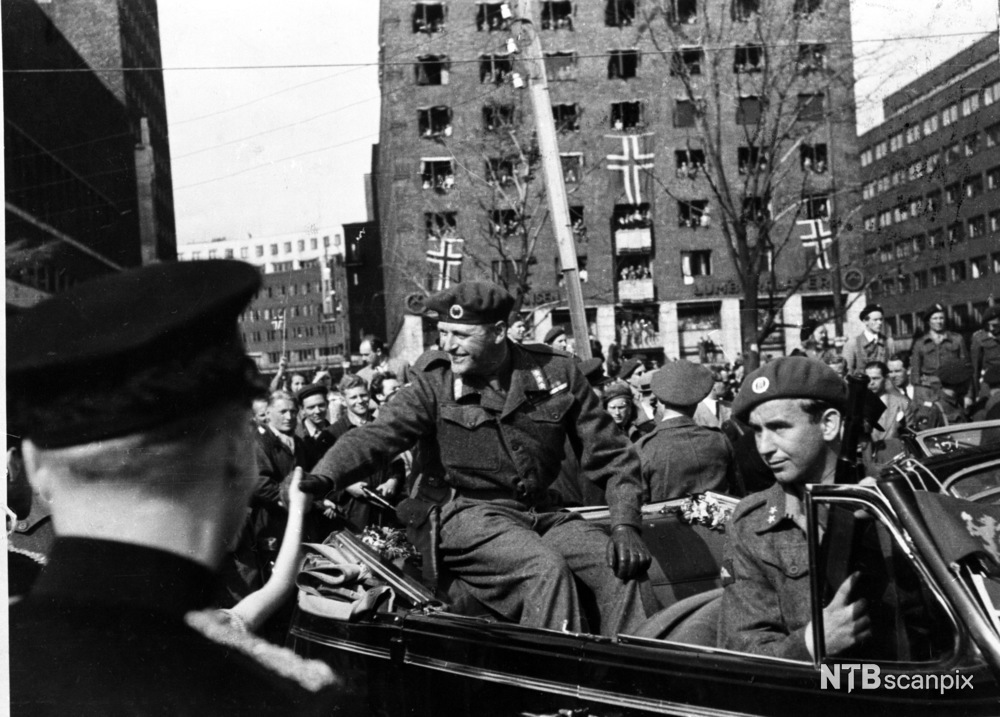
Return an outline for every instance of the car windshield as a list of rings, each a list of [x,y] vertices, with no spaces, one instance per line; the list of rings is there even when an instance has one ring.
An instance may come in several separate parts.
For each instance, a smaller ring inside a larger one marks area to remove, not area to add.
[[[989,421],[976,423],[956,425],[933,429],[920,433],[916,438],[917,443],[925,456],[941,455],[981,447],[1000,444],[1000,421]]]

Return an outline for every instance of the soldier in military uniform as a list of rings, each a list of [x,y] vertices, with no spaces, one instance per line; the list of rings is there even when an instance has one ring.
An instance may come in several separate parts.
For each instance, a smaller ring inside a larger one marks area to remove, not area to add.
[[[8,330],[8,388],[11,425],[20,434],[26,471],[35,489],[50,500],[56,535],[47,566],[28,595],[10,609],[11,712],[30,715],[211,714],[310,714],[333,707],[323,689],[333,681],[329,668],[247,635],[236,637],[209,606],[221,560],[243,523],[256,479],[249,408],[251,399],[260,389],[259,377],[240,340],[236,319],[261,285],[257,269],[231,260],[154,265],[81,284],[22,313]]]
[[[989,395],[990,390],[986,383],[984,376],[985,372],[991,368],[1000,370],[1000,306],[993,306],[984,311],[982,327],[973,334],[970,351],[973,375],[972,394],[974,398],[984,395]]]
[[[935,403],[943,415],[945,425],[950,425],[958,423],[967,423],[969,420],[964,403],[964,397],[967,393],[972,375],[972,370],[968,363],[961,360],[949,359],[942,364],[938,372],[941,388],[938,398]]]
[[[831,368],[816,360],[804,357],[787,357],[772,361],[747,376],[733,405],[734,414],[753,428],[758,451],[778,480],[771,488],[741,500],[729,524],[723,564],[724,591],[719,628],[720,646],[739,651],[809,661],[813,660],[811,594],[802,486],[809,483],[828,483],[834,480],[847,387]],[[822,614],[827,654],[840,654],[869,638],[871,628],[865,601],[851,599],[859,576],[848,576]]]
[[[410,384],[399,391],[374,422],[347,432],[312,471],[342,487],[356,480],[376,458],[396,455],[421,438],[428,475],[443,475],[448,499],[441,509],[440,549],[444,564],[479,601],[506,618],[528,626],[614,634],[636,630],[647,614],[636,581],[652,560],[639,535],[641,491],[638,456],[601,406],[573,358],[545,346],[508,341],[506,321],[514,299],[494,283],[468,282],[427,297],[426,308],[438,316],[441,351],[425,353],[417,362]],[[551,511],[548,489],[559,473],[567,438],[580,459],[580,476],[604,489],[611,515],[611,536],[574,513]],[[576,581],[586,586],[599,613],[584,616]]]

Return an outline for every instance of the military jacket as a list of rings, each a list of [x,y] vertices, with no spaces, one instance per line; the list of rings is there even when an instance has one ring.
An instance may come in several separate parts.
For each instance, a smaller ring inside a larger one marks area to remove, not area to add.
[[[739,503],[728,526],[722,577],[725,586],[720,617],[719,638],[722,647],[743,652],[802,660],[812,660],[805,645],[804,631],[811,618],[811,594],[809,574],[808,549],[800,503],[788,497],[781,485],[777,483],[765,491],[748,496]]]
[[[54,544],[48,564],[29,595],[10,609],[11,712],[15,715],[94,715],[179,715],[330,714],[336,708],[329,690],[333,677],[327,667],[251,636],[235,641],[227,633],[201,629],[190,618],[204,615],[215,579],[206,567],[171,553],[130,544],[83,538],[60,538]]]
[[[559,475],[567,443],[580,459],[580,477],[604,488],[613,525],[625,524],[640,527],[641,487],[637,452],[604,411],[573,358],[541,345],[518,345],[508,342],[511,357],[510,382],[506,395],[453,374],[447,353],[429,351],[416,362],[409,384],[384,405],[375,421],[344,434],[312,472],[334,481],[335,488],[342,488],[367,471],[376,459],[394,456],[419,441],[425,456],[425,472],[442,476],[457,493],[497,498],[513,498],[534,505]]]
[[[984,329],[979,329],[972,336],[970,353],[973,372],[973,379],[972,392],[975,397],[979,392],[982,372],[991,367],[1000,367],[1000,338],[994,336],[988,331]]]
[[[964,343],[960,335],[956,333],[947,331],[941,343],[935,343],[929,334],[915,341],[911,349],[911,382],[916,386],[925,385],[925,376],[937,376],[940,366],[949,359],[968,360]]]
[[[659,502],[706,491],[728,492],[733,483],[734,459],[733,450],[721,430],[699,425],[685,415],[661,421],[652,432],[639,439],[637,446],[640,456],[646,501]]]

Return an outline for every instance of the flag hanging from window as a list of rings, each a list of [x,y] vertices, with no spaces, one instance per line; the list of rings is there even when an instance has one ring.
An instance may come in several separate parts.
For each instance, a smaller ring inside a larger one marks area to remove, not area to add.
[[[648,149],[652,144],[652,134],[637,134],[606,136],[613,141],[614,149],[607,157],[607,167],[611,172],[611,193],[617,204],[625,203],[635,205],[650,203],[653,195],[652,188],[654,161],[654,153]]]
[[[280,314],[275,317],[271,322],[274,330],[278,331],[283,329],[284,325],[285,317],[285,313],[283,308]]]
[[[449,287],[454,283],[461,281],[461,266],[463,258],[461,251],[461,246],[464,240],[459,238],[451,237],[442,237],[439,244],[433,248],[427,250],[426,257],[432,268],[429,274],[428,289],[435,291],[439,291]]]
[[[828,270],[832,267],[829,252],[833,239],[825,220],[820,219],[797,220],[796,225],[804,228],[799,237],[806,252],[807,267],[823,270]]]

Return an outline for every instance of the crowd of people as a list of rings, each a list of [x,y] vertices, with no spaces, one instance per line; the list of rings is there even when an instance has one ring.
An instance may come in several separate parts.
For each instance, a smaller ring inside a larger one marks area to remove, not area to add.
[[[495,616],[521,625],[606,635],[637,634],[658,609],[646,575],[653,559],[641,536],[641,505],[712,491],[742,498],[732,520],[718,603],[719,646],[788,658],[814,655],[807,581],[784,579],[806,558],[802,485],[832,481],[846,415],[846,373],[864,372],[884,411],[866,427],[865,459],[872,469],[892,456],[902,432],[1000,414],[1000,309],[989,309],[970,347],[945,327],[942,307],[928,311],[928,333],[902,353],[882,331],[882,309],[871,304],[861,314],[865,329],[837,352],[820,326],[804,326],[802,348],[746,374],[743,364],[707,365],[676,359],[654,369],[636,356],[613,366],[601,356],[580,362],[570,353],[565,328],[553,327],[541,343],[532,342],[508,292],[492,283],[465,282],[427,297],[424,311],[437,322],[438,345],[411,364],[389,356],[380,337],[364,337],[361,370],[320,369],[307,376],[284,365],[267,386],[243,351],[235,321],[260,285],[257,271],[240,263],[210,261],[142,268],[75,288],[23,313],[11,328],[8,362],[11,425],[21,444],[7,453],[9,479],[31,480],[24,522],[42,504],[54,527],[53,542],[42,549],[45,565],[11,610],[12,703],[20,709],[68,708],[75,714],[105,714],[110,693],[141,712],[191,713],[247,711],[297,713],[328,703],[336,679],[327,666],[269,646],[260,636],[279,642],[287,622],[301,542],[320,542],[332,529],[401,526],[425,554],[425,566],[448,571],[454,580],[441,590],[462,590]],[[869,639],[872,626],[851,575],[823,611],[827,653],[843,654]],[[608,530],[564,508],[597,504],[609,507]]]

